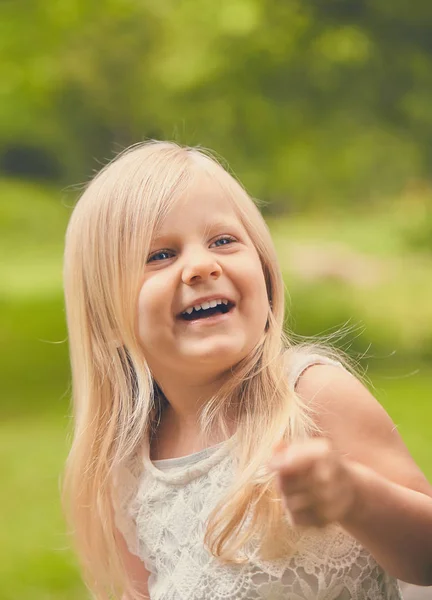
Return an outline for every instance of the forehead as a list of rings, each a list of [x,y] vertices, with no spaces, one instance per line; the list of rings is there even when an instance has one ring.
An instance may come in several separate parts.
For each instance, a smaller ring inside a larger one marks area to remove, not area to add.
[[[205,174],[200,174],[191,184],[188,190],[179,198],[173,204],[157,226],[155,233],[157,237],[193,229],[203,230],[226,226],[240,227],[244,229],[235,208],[230,192],[216,180]]]

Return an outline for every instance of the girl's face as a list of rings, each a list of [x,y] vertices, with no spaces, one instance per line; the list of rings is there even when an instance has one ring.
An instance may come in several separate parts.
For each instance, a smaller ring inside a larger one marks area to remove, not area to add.
[[[267,321],[269,306],[264,276],[259,257],[251,240],[220,187],[214,184],[208,176],[200,175],[189,192],[175,204],[166,217],[152,242],[140,289],[138,305],[138,335],[149,367],[155,375],[173,372],[185,375],[219,375],[246,357],[262,336]]]

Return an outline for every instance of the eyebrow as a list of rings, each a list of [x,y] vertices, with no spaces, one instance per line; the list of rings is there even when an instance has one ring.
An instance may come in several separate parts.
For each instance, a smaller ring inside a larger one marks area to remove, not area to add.
[[[208,231],[212,229],[227,228],[233,227],[238,228],[239,224],[239,223],[230,219],[221,219],[207,224],[204,231]]]
[[[235,221],[232,219],[224,219],[222,218],[215,221],[208,222],[204,228],[204,236],[210,231],[216,229],[228,229],[234,227],[237,231],[243,225],[239,222]],[[157,242],[158,240],[162,240],[170,236],[172,234],[169,232],[165,232],[162,227],[161,229],[154,231],[153,242]]]

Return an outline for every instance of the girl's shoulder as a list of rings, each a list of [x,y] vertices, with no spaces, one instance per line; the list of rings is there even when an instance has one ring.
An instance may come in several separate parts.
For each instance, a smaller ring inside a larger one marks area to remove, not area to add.
[[[289,383],[292,388],[296,388],[299,382],[300,378],[302,378],[307,370],[316,365],[337,367],[342,370],[344,367],[342,363],[338,360],[336,358],[324,355],[315,350],[309,350],[302,347],[297,348],[293,346],[286,352],[285,357]]]
[[[311,410],[315,422],[322,436],[330,440],[335,450],[343,456],[369,467],[390,480],[410,488],[430,494],[431,489],[420,469],[414,461],[402,439],[395,424],[384,408],[362,381],[347,370],[342,364],[332,360],[316,361],[311,358],[301,361],[299,356],[300,374],[297,378],[295,389],[296,393]]]
[[[344,363],[335,356],[323,354],[317,351],[294,347],[287,352],[288,378],[297,395],[312,411],[316,418],[317,424],[324,434],[334,434],[343,421],[348,424],[351,420],[357,425],[363,421],[371,422],[385,418],[385,411],[363,383],[360,378],[353,375]]]

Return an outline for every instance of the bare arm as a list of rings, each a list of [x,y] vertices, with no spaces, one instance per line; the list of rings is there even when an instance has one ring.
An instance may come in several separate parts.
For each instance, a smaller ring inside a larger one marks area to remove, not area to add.
[[[373,554],[376,560],[390,573],[402,580],[419,585],[432,585],[432,498],[426,495],[393,482],[357,462],[352,465],[355,472],[355,487],[357,494],[356,508],[341,524],[345,529]]]
[[[149,571],[145,567],[142,561],[135,555],[129,552],[125,541],[122,535],[119,532],[116,537],[118,546],[124,561],[125,566],[130,580],[134,582],[136,589],[139,593],[142,600],[148,599],[150,598],[148,590],[148,579],[150,575]],[[127,594],[123,594],[122,600],[132,600]]]
[[[340,368],[324,365],[317,365],[308,369],[300,379],[297,388],[298,393],[317,410],[317,422],[336,450],[346,459],[352,474],[356,492],[355,508],[341,525],[362,544],[389,573],[402,580],[419,585],[432,585],[432,488],[410,455],[395,426],[383,408],[360,382]]]

